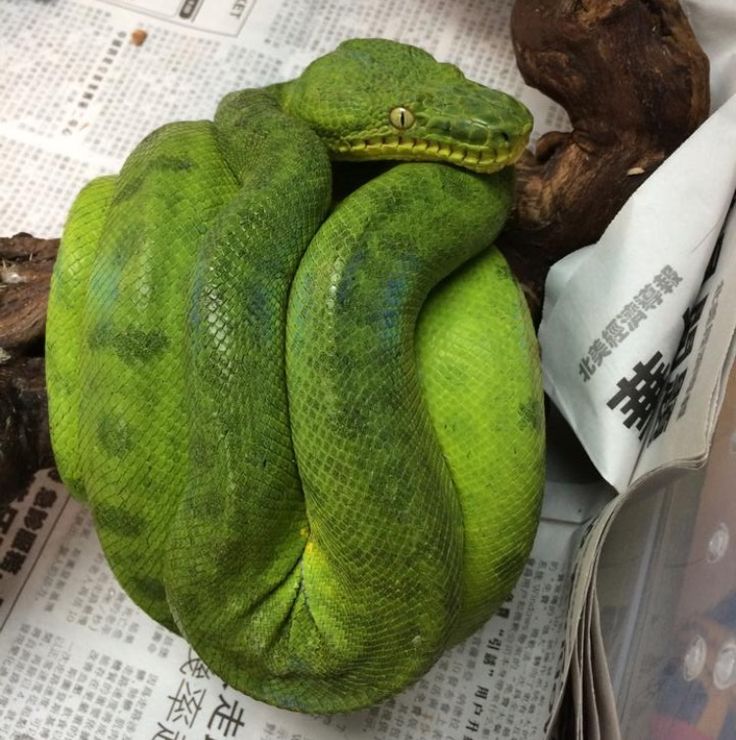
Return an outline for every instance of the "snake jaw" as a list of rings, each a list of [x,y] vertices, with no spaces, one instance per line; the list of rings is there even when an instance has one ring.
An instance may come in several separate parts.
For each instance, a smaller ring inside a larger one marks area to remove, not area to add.
[[[353,139],[340,139],[327,142],[332,158],[338,160],[375,160],[382,159],[424,161],[444,161],[481,174],[492,174],[516,162],[524,151],[529,133],[510,138],[507,145],[494,148],[488,144],[482,146],[460,141],[443,141],[431,138],[418,138],[402,135],[391,134]]]

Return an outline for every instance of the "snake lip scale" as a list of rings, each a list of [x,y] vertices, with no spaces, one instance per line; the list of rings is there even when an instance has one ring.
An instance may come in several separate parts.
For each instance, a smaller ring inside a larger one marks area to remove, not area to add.
[[[69,212],[52,278],[46,329],[46,367],[51,437],[57,468],[71,494],[88,505],[106,558],[123,589],[151,618],[184,637],[207,666],[231,686],[259,700],[293,710],[323,715],[365,708],[403,690],[426,672],[447,648],[473,634],[508,595],[528,557],[537,528],[544,477],[544,408],[538,347],[525,299],[493,241],[512,210],[513,168],[532,127],[526,107],[502,92],[488,90],[417,47],[380,39],[352,39],[313,62],[293,81],[230,93],[219,102],[213,121],[176,121],[151,132],[132,151],[118,174],[96,178],[82,189]],[[335,159],[403,159],[367,180],[357,164],[332,165]],[[345,196],[338,186],[346,174],[362,183]]]
[[[529,135],[521,135],[511,138],[503,149],[474,146],[468,143],[426,138],[414,138],[406,136],[386,135],[351,141],[342,140],[329,142],[328,145],[334,153],[334,158],[347,160],[374,159],[406,160],[413,161],[442,161],[449,162],[481,174],[491,174],[516,162],[523,152]]]

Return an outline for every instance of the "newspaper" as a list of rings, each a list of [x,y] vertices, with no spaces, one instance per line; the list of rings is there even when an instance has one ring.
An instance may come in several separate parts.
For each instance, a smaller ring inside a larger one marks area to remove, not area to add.
[[[569,673],[572,699],[568,721],[572,723],[560,737],[620,739],[613,688],[609,675],[600,627],[597,594],[598,563],[606,536],[617,514],[630,498],[645,489],[657,488],[673,476],[678,468],[698,466],[705,462],[730,375],[734,378],[734,332],[736,324],[736,208],[732,204],[725,223],[716,238],[691,303],[685,308],[682,328],[671,355],[674,359],[652,408],[650,426],[646,427],[629,479],[622,493],[603,506],[583,536],[574,571],[575,587],[572,591],[567,639],[573,648],[563,665],[563,672]],[[666,428],[671,422],[675,430]],[[571,635],[576,625],[577,635]]]
[[[682,4],[710,61],[712,115],[631,197],[596,244],[574,253],[555,264],[548,275],[543,320],[538,334],[544,357],[545,389],[578,435],[600,472],[619,492],[631,491],[651,474],[674,465],[703,464],[724,392],[722,380],[733,362],[733,338],[736,325],[733,297],[736,287],[736,225],[724,225],[733,205],[736,181],[736,8],[730,0],[691,0]]]
[[[569,675],[569,705],[559,737],[620,739],[616,705],[601,634],[597,594],[598,561],[609,528],[629,497],[669,479],[679,468],[700,466],[706,461],[735,354],[736,310],[736,74],[736,8],[730,0],[692,0],[682,4],[711,63],[711,117],[633,195],[596,244],[568,256],[553,267],[548,276],[543,318],[539,333],[544,359],[545,389],[570,424],[599,472],[620,493],[605,505],[586,531],[576,563],[570,609],[578,634],[572,639],[570,623],[567,638],[575,643],[562,669]]]
[[[8,738],[277,739],[385,738],[454,740],[543,738],[551,732],[569,670],[573,676],[575,707],[587,706],[584,645],[595,637],[596,619],[591,597],[596,557],[609,519],[620,500],[587,462],[578,442],[561,431],[551,436],[542,519],[528,565],[508,601],[476,635],[447,653],[427,675],[405,693],[365,712],[328,718],[304,716],[278,710],[244,696],[215,677],[183,641],[151,621],[121,592],[104,560],[88,515],[47,471],[40,474],[24,498],[2,515],[0,534],[0,737]],[[156,126],[175,119],[211,118],[220,96],[233,90],[295,77],[307,63],[350,36],[382,36],[420,45],[442,60],[456,62],[471,78],[514,94],[529,106],[536,118],[535,135],[569,126],[563,110],[522,83],[507,33],[512,0],[481,4],[471,0],[408,0],[400,5],[341,0],[118,0],[73,0],[38,3],[8,0],[0,6],[0,62],[5,72],[0,121],[0,148],[5,166],[0,191],[0,233],[29,232],[39,236],[59,236],[70,201],[87,179],[117,170],[134,144]],[[723,39],[703,0],[688,5],[717,50]],[[695,266],[671,266],[682,280],[699,286],[703,275]],[[610,714],[610,701],[597,708],[597,725]],[[589,659],[589,669],[600,674],[600,660]],[[728,14],[728,0],[710,2]],[[726,305],[724,287],[719,294],[719,313]],[[731,68],[724,54],[724,75]]]
[[[591,516],[605,496],[598,481],[586,486],[575,482],[577,520],[565,520],[565,505],[554,494],[545,500],[543,520],[530,560],[512,596],[482,630],[461,645],[447,652],[433,669],[408,691],[370,710],[328,718],[314,718],[268,707],[239,693],[214,676],[181,638],[172,635],[141,612],[119,588],[103,557],[88,511],[68,496],[60,484],[43,471],[23,499],[11,506],[0,525],[0,596],[0,737],[9,738],[89,738],[190,738],[297,738],[316,740],[339,738],[543,738],[562,679],[559,668],[569,600],[569,574],[578,544],[581,520]],[[551,487],[558,492],[567,482],[555,479]]]
[[[721,376],[733,358],[731,347],[736,321],[734,298],[736,291],[736,230],[733,217],[723,228],[736,188],[736,94],[720,107],[631,197],[597,243],[558,262],[548,274],[547,295],[539,337],[544,359],[545,389],[569,421],[601,473],[620,493],[630,489],[646,476],[671,464],[704,461],[721,397]]]

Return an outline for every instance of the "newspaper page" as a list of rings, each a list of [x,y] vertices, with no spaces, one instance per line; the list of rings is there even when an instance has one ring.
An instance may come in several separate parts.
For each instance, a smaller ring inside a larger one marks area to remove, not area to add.
[[[544,355],[545,387],[574,429],[599,471],[621,493],[604,507],[583,536],[573,576],[570,611],[578,628],[573,648],[562,670],[569,674],[569,703],[560,737],[619,739],[621,734],[601,631],[597,597],[597,564],[608,530],[626,501],[650,484],[660,485],[679,467],[705,463],[734,357],[736,266],[735,160],[732,153],[723,161],[721,143],[733,148],[736,119],[736,7],[728,0],[692,0],[682,3],[711,64],[712,116],[632,197],[599,242],[560,261],[549,274],[540,338]]]
[[[672,465],[704,461],[721,397],[721,378],[733,359],[730,348],[736,324],[730,298],[736,291],[736,267],[727,253],[736,249],[732,230],[722,231],[736,188],[736,89],[733,48],[736,43],[736,7],[732,3],[701,0],[684,5],[697,21],[696,26],[711,60],[715,110],[705,123],[645,181],[624,206],[597,243],[558,262],[550,271],[539,337],[544,359],[545,389],[573,427],[600,472],[619,492],[627,491],[649,473]],[[714,250],[722,255],[721,261],[710,262]]]
[[[570,575],[584,528],[611,494],[593,472],[581,483],[576,459],[555,463],[552,449],[542,521],[529,563],[509,600],[480,632],[448,653],[413,688],[377,707],[349,716],[314,718],[277,710],[243,696],[213,675],[182,640],[153,623],[122,593],[106,564],[87,512],[46,472],[2,520],[0,552],[0,736],[13,738],[276,739],[385,738],[463,740],[482,738],[542,738],[548,733],[565,678],[563,669],[574,640],[565,636],[577,619],[570,607]],[[517,95],[535,112],[538,133],[566,126],[565,113],[520,81],[507,31],[512,0],[491,3],[430,1],[385,5],[369,2],[244,1],[150,2],[143,0],[28,3],[8,0],[0,8],[4,40],[0,54],[6,74],[0,121],[0,147],[5,165],[0,197],[3,234],[25,231],[41,236],[59,236],[67,209],[78,189],[93,176],[116,171],[132,146],[154,127],[174,119],[210,118],[220,97],[232,90],[294,77],[310,61],[350,36],[383,36],[421,45],[439,58],[459,64],[470,77]]]
[[[512,0],[500,0],[480,5],[473,1],[418,0],[395,4],[302,0],[243,0],[201,0],[195,2],[140,0],[35,3],[7,0],[0,7],[3,38],[0,56],[5,73],[0,122],[0,154],[5,164],[0,193],[0,233],[26,231],[40,237],[59,237],[68,207],[83,184],[96,175],[116,172],[135,144],[156,127],[173,120],[211,118],[221,97],[232,90],[268,84],[297,76],[311,60],[335,48],[346,37],[379,36],[419,45],[440,59],[458,64],[470,78],[513,94],[527,104],[535,116],[537,135],[551,128],[566,128],[565,111],[524,84],[517,69],[508,30]]]
[[[301,715],[269,707],[234,690],[212,674],[181,638],[166,631],[140,611],[121,590],[105,561],[89,515],[47,471],[40,474],[25,496],[8,510],[0,524],[0,704],[0,738],[32,738],[140,738],[145,740],[223,738],[311,740],[409,738],[456,740],[468,738],[544,738],[557,693],[561,690],[562,637],[569,607],[569,571],[577,551],[581,520],[592,516],[604,498],[599,481],[587,485],[564,479],[564,465],[551,461],[555,476],[544,505],[543,518],[531,557],[513,594],[484,628],[461,645],[447,652],[428,674],[406,692],[364,712],[324,718]],[[554,491],[568,486],[576,490],[577,520],[568,520],[564,504]]]
[[[736,324],[736,209],[732,207],[726,223],[717,240],[693,301],[682,314],[682,333],[669,365],[668,372],[632,477],[634,486],[658,471],[673,464],[684,466],[700,465],[705,462],[734,357],[734,334]]]

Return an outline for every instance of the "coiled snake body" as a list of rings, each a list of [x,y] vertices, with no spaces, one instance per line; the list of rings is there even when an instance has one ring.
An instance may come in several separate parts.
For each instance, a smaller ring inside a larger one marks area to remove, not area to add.
[[[205,662],[228,683],[255,697],[287,708],[319,713],[353,710],[397,692],[426,671],[446,647],[476,630],[507,595],[528,553],[536,525],[543,472],[543,417],[537,348],[525,303],[500,254],[488,248],[511,208],[511,170],[488,176],[519,156],[531,126],[526,109],[507,96],[485,89],[417,48],[375,39],[347,41],[292,82],[228,95],[213,120],[168,124],[141,141],[117,176],[95,179],[79,195],[70,212],[52,285],[47,326],[47,370],[53,445],[60,473],[73,494],[90,505],[106,556],[124,589],[152,618],[184,635]],[[395,165],[331,207],[331,157],[431,160]]]

